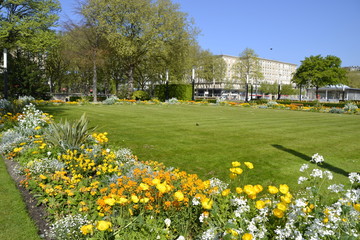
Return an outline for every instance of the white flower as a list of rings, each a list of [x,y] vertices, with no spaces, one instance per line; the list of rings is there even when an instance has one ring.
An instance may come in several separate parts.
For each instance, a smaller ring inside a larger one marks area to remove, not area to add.
[[[199,218],[199,221],[202,222],[203,222],[205,218],[208,218],[208,214],[202,213]]]
[[[168,218],[164,220],[164,222],[167,228],[171,225],[171,220]]]
[[[196,206],[200,204],[199,198],[195,197],[192,199],[192,203],[195,207]]]
[[[349,179],[352,184],[356,183],[360,183],[360,174],[356,173],[357,172],[353,172],[349,174]]]
[[[334,185],[330,185],[328,188],[329,190],[335,193],[338,193],[344,191],[344,185],[340,184],[333,184]]]
[[[300,176],[298,180],[298,184],[302,184],[301,183],[308,180],[308,178],[301,176]]]
[[[177,239],[178,240],[185,240],[185,237],[180,235]]]
[[[328,179],[331,180],[333,179],[333,175],[329,170],[328,172],[327,170],[323,172],[325,176],[327,176]]]
[[[307,206],[307,200],[303,198],[299,198],[301,199],[296,199],[295,202],[296,207],[303,208]]]
[[[316,178],[316,177],[323,178],[323,174],[322,170],[318,169],[313,169],[312,173],[309,175]]]
[[[312,162],[319,164],[320,163],[324,162],[324,160],[323,156],[322,156],[317,153],[313,155],[311,161]]]
[[[298,171],[303,172],[310,167],[309,166],[308,164],[307,164],[303,164],[300,169],[300,170]]]

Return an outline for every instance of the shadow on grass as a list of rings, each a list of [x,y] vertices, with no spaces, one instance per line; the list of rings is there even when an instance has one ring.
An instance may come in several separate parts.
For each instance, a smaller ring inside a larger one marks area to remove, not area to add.
[[[278,149],[291,154],[308,162],[315,165],[317,164],[315,163],[310,162],[310,161],[312,158],[313,157],[304,154],[295,150],[287,148],[281,145],[276,144],[272,144],[272,146]],[[347,177],[349,176],[349,172],[346,171],[340,168],[334,166],[325,162],[324,162],[319,166],[322,168],[324,168],[332,172],[337,173],[343,175]]]

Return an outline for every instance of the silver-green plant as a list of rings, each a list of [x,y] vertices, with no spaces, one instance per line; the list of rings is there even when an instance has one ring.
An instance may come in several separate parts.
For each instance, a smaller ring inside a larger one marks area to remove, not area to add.
[[[355,113],[357,111],[358,107],[355,103],[351,102],[347,103],[346,103],[344,107],[344,110],[348,112]]]
[[[45,137],[49,144],[55,146],[59,146],[65,150],[68,149],[75,149],[79,148],[89,137],[90,132],[96,128],[89,128],[88,124],[89,122],[84,113],[79,120],[69,121],[65,120],[64,122],[54,123],[50,124],[45,133]]]

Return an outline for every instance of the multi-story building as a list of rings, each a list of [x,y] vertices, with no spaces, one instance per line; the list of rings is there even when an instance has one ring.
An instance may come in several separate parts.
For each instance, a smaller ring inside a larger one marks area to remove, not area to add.
[[[199,80],[196,85],[198,96],[214,96],[212,97],[228,96],[233,99],[243,99],[244,97],[245,82],[238,79],[234,72],[233,67],[239,59],[239,57],[232,56],[226,55],[219,55],[225,62],[227,67],[225,79],[221,82],[208,82]],[[270,84],[290,84],[293,74],[296,70],[297,65],[289,63],[261,58],[258,58],[261,71],[263,75],[263,79],[253,79],[249,78],[249,84],[255,88],[259,87],[262,82],[266,82]]]

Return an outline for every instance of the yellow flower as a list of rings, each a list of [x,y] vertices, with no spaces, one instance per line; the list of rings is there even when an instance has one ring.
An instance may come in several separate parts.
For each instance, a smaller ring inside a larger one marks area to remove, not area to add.
[[[266,205],[264,201],[260,200],[259,200],[257,201],[256,202],[255,207],[258,209],[263,209],[265,206]]]
[[[328,223],[329,219],[327,217],[323,219],[323,223]]]
[[[256,190],[253,185],[245,185],[243,191],[244,189],[244,192],[248,195],[256,195]]]
[[[276,208],[273,210],[273,213],[276,217],[281,218],[284,216],[284,212],[280,209]]]
[[[97,229],[101,231],[105,231],[112,227],[112,226],[111,222],[107,221],[105,221],[101,220],[97,222],[96,227]]]
[[[237,236],[240,234],[238,232],[233,229],[228,229],[227,232],[233,236]]]
[[[150,199],[146,197],[141,199],[140,198],[140,203],[145,203],[149,202]]]
[[[38,126],[33,129],[37,130],[42,129],[40,128],[42,127]]]
[[[287,210],[287,206],[286,203],[281,202],[277,204],[277,208],[283,211],[286,211]]]
[[[226,196],[230,194],[230,189],[226,189],[224,190],[223,190],[221,194],[222,196]]]
[[[232,167],[238,167],[242,164],[241,163],[237,161],[233,161],[235,162],[232,162]]]
[[[235,174],[239,174],[238,175],[242,174],[243,170],[242,169],[237,167],[238,168],[230,168],[230,171]]]
[[[176,201],[183,201],[184,199],[184,194],[180,191],[178,191],[174,193],[174,197]]]
[[[211,209],[213,204],[213,200],[212,200],[208,198],[203,198],[205,199],[201,200],[202,207],[205,209],[209,210]]]
[[[356,210],[360,212],[360,204],[358,203],[356,204],[354,204],[355,211]]]
[[[158,190],[160,191],[158,192],[165,193],[167,189],[166,184],[167,183],[160,183],[162,184],[157,184],[156,187],[157,191]]]
[[[90,224],[89,225],[85,225],[80,228],[80,229],[82,233],[82,234],[86,235],[89,234],[93,234],[93,228],[94,226]]]
[[[253,239],[253,235],[250,233],[246,233],[242,236],[242,240],[252,240]]]
[[[259,192],[263,191],[263,187],[262,186],[258,184],[259,185],[255,185],[254,188],[256,193],[261,193]]]
[[[104,203],[110,206],[111,206],[115,205],[115,201],[116,202],[114,198],[108,198],[104,200]]]
[[[238,175],[234,173],[230,173],[229,175],[230,179],[235,179],[237,176]]]
[[[18,148],[14,148],[13,151],[14,153],[19,152],[24,148],[20,147]]]
[[[290,198],[287,196],[281,196],[280,198],[282,202],[287,203],[287,204],[291,202],[291,198]]]
[[[244,162],[244,163],[249,169],[253,169],[254,167],[252,163],[250,162]]]
[[[161,183],[160,179],[156,178],[152,180],[152,182],[155,186],[156,185]]]
[[[278,193],[278,191],[279,191],[277,187],[273,186],[268,186],[268,189],[269,193],[274,194]]]
[[[284,184],[280,184],[279,191],[283,194],[287,194],[289,192],[289,188],[288,185]]]
[[[148,185],[144,183],[140,183],[140,185],[139,185],[142,191],[143,189],[144,191],[149,189],[149,186]]]
[[[40,173],[39,177],[44,180],[48,178],[44,175],[42,174],[41,174]]]
[[[122,197],[116,202],[120,204],[124,204],[128,202],[128,199],[124,197]]]
[[[236,187],[236,191],[239,195],[240,194],[243,192],[243,189],[240,187]]]
[[[131,197],[131,201],[135,203],[138,203],[140,199],[135,195],[132,195]]]

